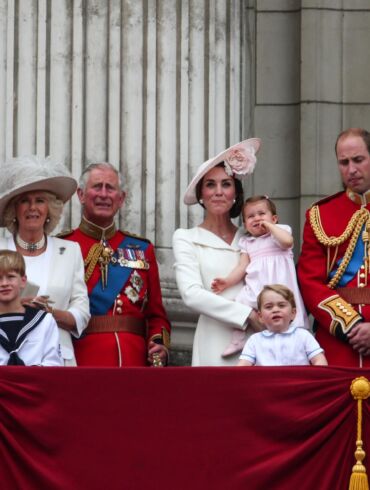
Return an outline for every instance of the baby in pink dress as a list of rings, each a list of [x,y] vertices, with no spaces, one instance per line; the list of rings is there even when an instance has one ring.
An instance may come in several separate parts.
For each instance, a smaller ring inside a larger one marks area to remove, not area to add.
[[[257,310],[257,297],[265,285],[280,283],[286,286],[293,291],[297,307],[297,313],[293,323],[297,326],[309,328],[308,319],[297,282],[293,253],[293,238],[290,226],[277,224],[278,218],[275,204],[266,196],[253,196],[245,201],[242,212],[244,225],[247,233],[240,239],[239,244],[241,251],[240,263],[226,278],[215,278],[212,283],[212,289],[215,293],[219,293],[228,287],[236,284],[245,277],[245,285],[235,299],[236,300]],[[239,329],[233,329],[230,343],[222,354],[225,357],[241,351],[246,341],[246,332]]]

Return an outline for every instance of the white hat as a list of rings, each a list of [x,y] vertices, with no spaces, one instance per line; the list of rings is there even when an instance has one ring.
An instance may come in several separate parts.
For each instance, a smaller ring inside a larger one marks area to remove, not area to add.
[[[0,165],[0,171],[1,175],[0,184],[0,226],[4,226],[3,215],[6,208],[11,199],[26,192],[35,191],[48,191],[54,194],[65,203],[70,199],[76,190],[77,186],[77,182],[71,175],[68,169],[62,164],[58,162],[53,162],[48,156],[47,158],[31,155],[10,159]]]
[[[184,203],[188,205],[197,204],[196,189],[197,185],[207,172],[220,163],[224,162],[226,173],[231,176],[240,179],[252,173],[254,169],[257,160],[255,156],[259,149],[262,141],[258,138],[250,138],[234,145],[223,151],[216,156],[208,160],[202,164],[188,186],[184,196]]]

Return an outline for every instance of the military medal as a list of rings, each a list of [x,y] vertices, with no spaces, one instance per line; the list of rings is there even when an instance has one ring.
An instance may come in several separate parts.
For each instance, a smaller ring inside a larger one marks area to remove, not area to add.
[[[139,299],[139,295],[137,291],[131,286],[127,286],[124,291],[124,292],[129,299],[132,303],[136,303]]]
[[[135,290],[136,290],[139,294],[141,290],[144,282],[141,276],[136,272],[138,271],[134,271],[131,275],[130,280],[130,282]]]
[[[149,268],[149,264],[145,257],[144,251],[135,249],[138,247],[135,245],[128,245],[127,248],[119,248],[117,249],[119,257],[117,261],[120,266],[123,267],[148,270]]]

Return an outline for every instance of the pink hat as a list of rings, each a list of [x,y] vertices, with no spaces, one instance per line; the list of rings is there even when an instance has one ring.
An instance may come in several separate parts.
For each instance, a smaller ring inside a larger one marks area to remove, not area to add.
[[[208,160],[202,164],[188,186],[184,196],[184,203],[188,205],[196,204],[198,202],[196,196],[196,187],[198,183],[204,176],[207,172],[220,163],[224,162],[225,168],[225,172],[229,175],[234,177],[240,179],[252,173],[254,169],[257,160],[255,156],[259,149],[262,141],[258,138],[250,138],[234,145],[218,154],[218,155]]]

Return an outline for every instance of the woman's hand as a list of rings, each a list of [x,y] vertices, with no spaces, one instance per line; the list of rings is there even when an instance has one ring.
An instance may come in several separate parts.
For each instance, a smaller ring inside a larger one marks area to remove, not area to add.
[[[53,307],[54,301],[50,300],[48,295],[40,295],[42,296],[30,297],[26,297],[22,298],[22,306],[29,306],[38,309],[43,310],[51,314],[59,327],[65,330],[70,331],[75,331],[76,327],[76,321],[74,316],[69,311],[56,309]]]
[[[51,300],[50,300],[48,295],[40,295],[42,296],[30,297],[25,297],[21,299],[22,305],[27,306],[33,307],[37,309],[46,310],[44,311],[50,312],[52,311],[52,307],[51,305],[55,302]]]

